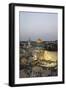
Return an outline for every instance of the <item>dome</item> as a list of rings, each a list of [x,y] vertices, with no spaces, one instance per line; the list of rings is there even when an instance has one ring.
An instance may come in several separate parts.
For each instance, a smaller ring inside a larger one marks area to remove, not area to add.
[[[42,43],[43,41],[43,40],[39,38],[39,40],[38,38],[36,42],[38,43]]]

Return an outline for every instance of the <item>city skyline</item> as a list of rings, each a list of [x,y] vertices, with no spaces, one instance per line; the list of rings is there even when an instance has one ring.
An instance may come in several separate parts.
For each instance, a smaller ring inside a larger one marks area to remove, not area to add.
[[[41,12],[43,13],[37,12],[39,13],[33,12],[20,12],[19,15],[19,37],[20,41],[28,41],[29,39],[29,38],[33,41],[37,40],[39,38],[43,40],[44,41],[52,41],[57,40],[58,36],[58,17],[57,13],[47,13]]]

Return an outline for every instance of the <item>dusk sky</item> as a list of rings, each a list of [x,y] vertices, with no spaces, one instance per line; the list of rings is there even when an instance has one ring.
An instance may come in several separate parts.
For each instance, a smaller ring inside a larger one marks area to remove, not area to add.
[[[36,39],[40,38],[45,41],[57,40],[58,36],[58,14],[56,13],[47,13],[41,12],[43,13],[37,12],[39,13],[33,12],[20,12],[19,15],[19,35],[20,41],[27,41],[29,38],[34,41],[34,40],[38,40]]]

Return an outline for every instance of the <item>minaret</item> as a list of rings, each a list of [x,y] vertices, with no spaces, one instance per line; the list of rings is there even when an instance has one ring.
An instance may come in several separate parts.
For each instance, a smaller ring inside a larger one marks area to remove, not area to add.
[[[31,47],[31,41],[29,37],[28,43],[28,47]]]

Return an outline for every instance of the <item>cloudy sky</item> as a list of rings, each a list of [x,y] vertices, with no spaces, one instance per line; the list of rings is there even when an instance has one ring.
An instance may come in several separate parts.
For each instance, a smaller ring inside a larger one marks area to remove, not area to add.
[[[34,41],[34,40],[38,40],[36,39],[40,38],[45,41],[57,40],[58,30],[58,14],[56,13],[47,13],[41,12],[43,13],[37,12],[39,13],[33,12],[20,12],[19,15],[19,32],[20,36],[19,34],[20,41],[25,41],[29,39],[29,38]]]

